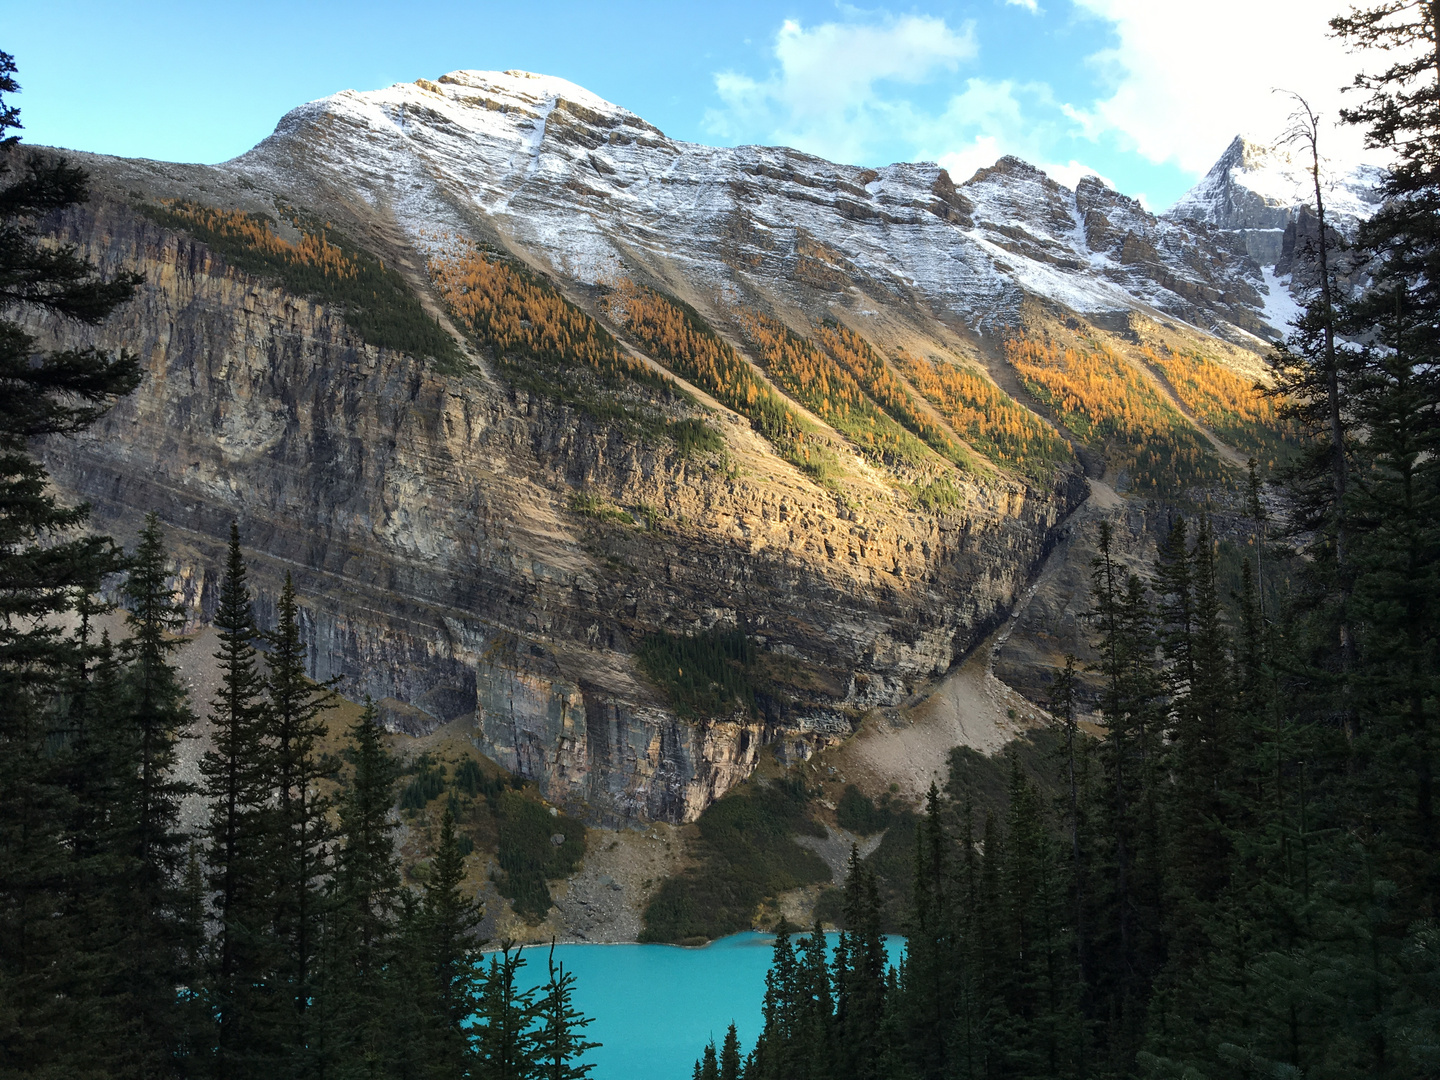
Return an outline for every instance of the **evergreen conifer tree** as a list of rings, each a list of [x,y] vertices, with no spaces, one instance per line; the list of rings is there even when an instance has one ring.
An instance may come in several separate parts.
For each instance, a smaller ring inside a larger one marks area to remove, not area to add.
[[[742,1065],[738,1035],[733,1021],[727,1029],[719,1054],[718,1069],[719,1080],[741,1080]],[[810,1075],[819,1075],[813,1071]]]
[[[507,942],[498,953],[493,953],[482,982],[474,1032],[475,1063],[473,1075],[483,1080],[527,1080],[534,1075],[538,1065],[535,1028],[537,1008],[534,989],[520,990],[517,973],[526,965],[519,950]]]
[[[707,1044],[703,1052],[702,1058],[699,1064],[698,1074],[702,1080],[719,1080],[719,1067],[717,1053],[713,1037]]]
[[[180,822],[181,802],[194,788],[176,775],[178,741],[187,735],[193,720],[186,691],[170,658],[185,643],[174,635],[184,626],[185,614],[172,593],[162,530],[155,514],[146,517],[123,591],[131,637],[124,643],[126,666],[119,699],[109,719],[125,743],[122,790],[125,849],[131,868],[113,901],[124,930],[116,973],[129,987],[129,1070],[141,1075],[162,1072],[182,1040],[183,1016],[176,1002],[177,987],[187,982],[180,942],[186,932],[182,880],[186,841]]]
[[[0,1059],[18,1073],[52,1070],[80,1075],[88,1066],[86,987],[93,985],[85,950],[89,926],[66,898],[77,895],[75,849],[65,831],[76,820],[70,752],[53,753],[55,741],[67,739],[70,719],[52,708],[66,681],[98,660],[95,641],[65,632],[63,616],[123,566],[123,553],[106,537],[81,534],[89,507],[61,505],[48,488],[46,473],[31,452],[30,439],[80,431],[139,383],[139,366],[133,357],[86,349],[40,353],[35,339],[9,318],[0,318],[0,1002]],[[47,215],[83,203],[88,197],[85,173],[52,153],[27,151],[18,145],[19,111],[8,96],[19,91],[13,57],[0,52],[0,314],[22,304],[63,320],[97,324],[132,295],[141,278],[124,272],[103,281],[71,246],[41,243],[39,221]]]
[[[840,1059],[837,1074],[859,1080],[870,1080],[877,1075],[881,1054],[879,1039],[885,1007],[886,954],[880,928],[880,906],[874,874],[859,859],[858,849],[852,846],[845,887],[844,915],[846,923],[837,952],[836,973],[836,1042]]]
[[[463,896],[461,888],[465,875],[465,857],[461,855],[455,832],[453,811],[446,807],[442,820],[439,841],[428,878],[424,883],[424,897],[418,915],[418,932],[411,936],[408,947],[419,954],[420,985],[416,996],[428,1018],[426,1058],[428,1070],[437,1076],[462,1076],[471,1063],[470,1036],[465,1025],[478,1006],[482,941],[476,931],[484,910],[476,900]],[[563,1042],[566,1033],[558,1030],[555,1037]]]
[[[797,978],[798,971],[788,922],[782,917],[776,929],[771,966],[766,976],[766,988],[762,1007],[763,1025],[754,1050],[754,1065],[750,1072],[762,1080],[794,1075],[798,1053],[795,1018],[798,995]],[[713,1038],[708,1049],[714,1054]]]
[[[802,939],[798,945],[795,988],[796,1003],[795,1014],[796,1067],[803,1071],[799,1074],[818,1078],[831,1075],[833,1070],[834,1009],[830,973],[827,961],[827,939],[818,922],[808,937]],[[722,1074],[725,1074],[726,1051],[734,1027],[733,1022],[722,1048],[721,1060]]]
[[[399,768],[385,745],[376,707],[368,698],[362,713],[350,729],[347,754],[353,771],[339,801],[339,846],[332,885],[333,901],[328,912],[322,985],[323,1017],[319,1024],[324,1066],[342,1076],[386,1075],[405,1050],[393,1036],[401,1010],[397,992],[400,973],[396,965],[402,888],[392,819]]]
[[[276,609],[276,629],[266,636],[270,647],[266,659],[265,691],[272,758],[269,771],[275,788],[274,823],[269,835],[274,850],[267,856],[274,879],[272,927],[280,965],[276,975],[276,992],[286,1000],[277,1015],[280,1041],[287,1058],[306,1058],[310,1042],[308,1012],[315,993],[316,968],[326,899],[325,881],[333,832],[329,819],[331,803],[321,792],[318,782],[324,771],[316,744],[325,732],[324,712],[335,706],[335,694],[329,685],[318,686],[306,676],[306,650],[301,638],[299,608],[291,576],[288,572]]]
[[[208,987],[218,1024],[216,1040],[216,1074],[222,1077],[247,1075],[256,1062],[273,1058],[276,1047],[275,968],[278,962],[272,931],[271,901],[273,890],[271,855],[275,830],[269,724],[255,642],[261,636],[255,626],[237,525],[232,523],[226,568],[214,621],[219,638],[220,689],[210,708],[214,747],[203,756],[201,767],[208,807],[207,851],[213,912],[217,924]]]
[[[583,1029],[594,1021],[574,1007],[573,998],[575,976],[554,960],[552,944],[547,981],[541,989],[536,1006],[536,1014],[539,1025],[535,1035],[535,1076],[541,1080],[584,1080],[594,1069],[594,1063],[582,1063],[578,1060],[587,1050],[599,1047],[600,1043],[583,1040]],[[737,1070],[739,1057],[738,1042],[732,1047]],[[722,1053],[721,1075],[724,1076],[724,1057]],[[732,1049],[731,1042],[726,1041],[727,1052]],[[732,1023],[729,1039],[733,1039],[734,1031]]]
[[[1115,557],[1110,523],[1101,521],[1093,587],[1100,658],[1096,667],[1102,681],[1101,707],[1107,732],[1097,754],[1101,778],[1096,793],[1096,825],[1104,841],[1097,879],[1106,885],[1091,896],[1097,911],[1089,923],[1094,929],[1091,1006],[1110,1016],[1108,1056],[1115,1067],[1122,1069],[1140,1043],[1150,982],[1160,965],[1160,897],[1163,892],[1159,842],[1158,783],[1163,764],[1159,674],[1154,664],[1156,642],[1144,586],[1136,574],[1123,574]]]
[[[948,879],[947,840],[941,820],[938,788],[933,782],[926,798],[926,813],[916,834],[914,914],[909,930],[906,957],[899,984],[907,1004],[902,1019],[903,1037],[907,1045],[907,1057],[921,1076],[944,1073],[947,1059],[948,1002],[953,1001],[958,966]]]

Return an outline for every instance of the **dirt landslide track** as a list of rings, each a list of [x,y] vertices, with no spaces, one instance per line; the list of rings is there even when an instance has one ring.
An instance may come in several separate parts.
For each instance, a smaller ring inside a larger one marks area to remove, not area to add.
[[[843,745],[824,755],[824,765],[835,770],[834,774],[875,799],[896,784],[898,797],[918,805],[933,782],[943,787],[947,779],[950,751],[964,745],[991,756],[1001,750],[1007,742],[1050,720],[1047,713],[994,675],[994,661],[1036,594],[1059,571],[1070,554],[1067,544],[1057,544],[1036,578],[1018,600],[1009,618],[959,666],[946,674],[924,699],[905,707],[872,710],[865,716],[859,732]],[[1071,516],[1068,524],[1077,531],[1096,518],[1114,513],[1122,501],[1109,485],[1092,479],[1090,495]]]

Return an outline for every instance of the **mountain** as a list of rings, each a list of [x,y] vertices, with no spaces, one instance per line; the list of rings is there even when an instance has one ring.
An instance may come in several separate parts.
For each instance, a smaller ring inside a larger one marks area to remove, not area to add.
[[[1235,236],[1244,243],[1248,255],[1263,266],[1272,268],[1282,258],[1285,234],[1306,210],[1314,212],[1314,180],[1302,155],[1283,148],[1263,146],[1237,136],[1211,170],[1165,214],[1168,219],[1202,224]],[[1355,228],[1374,213],[1380,202],[1379,187],[1383,172],[1374,166],[1360,165],[1333,176],[1322,173],[1322,191],[1330,224],[1344,235],[1353,235]]]
[[[1231,164],[1186,215],[1157,216],[1093,179],[1071,191],[1013,157],[958,182],[933,163],[857,169],[777,147],[710,148],[671,139],[637,116],[563,80],[520,72],[461,72],[372,92],[345,92],[295,109],[252,151],[216,167],[74,155],[93,175],[92,204],[48,224],[105,269],[144,272],[143,295],[94,332],[33,318],[30,328],[50,343],[126,346],[145,360],[146,383],[87,433],[43,448],[60,489],[93,504],[97,525],[126,537],[154,510],[177,540],[184,594],[202,619],[214,608],[218,554],[234,517],[249,549],[263,622],[287,570],[304,596],[313,674],[380,700],[391,726],[418,733],[456,724],[489,755],[596,823],[690,819],[753,770],[763,752],[794,762],[847,737],[866,716],[902,718],[1020,605],[1000,666],[1031,698],[1043,698],[1046,666],[1064,651],[1084,652],[1088,548],[1075,531],[1109,514],[1140,558],[1173,507],[1207,502],[1223,514],[1246,456],[1277,461],[1294,437],[1251,390],[1268,343],[1283,331],[1266,277],[1231,218],[1211,215],[1254,171]]]
[[[899,295],[984,331],[1014,320],[1025,295],[1042,296],[1084,313],[1132,308],[1164,312],[1210,329],[1264,333],[1256,272],[1185,222],[1154,217],[1092,178],[1071,192],[1017,159],[1007,158],[958,186],[944,170],[930,164],[900,164],[877,170],[838,165],[784,148],[719,149],[671,140],[638,117],[566,81],[519,72],[460,72],[367,93],[345,92],[288,113],[270,138],[226,167],[231,174],[323,202],[339,175],[393,212],[397,225],[415,238],[421,229],[482,230],[527,249],[556,273],[594,282],[627,257],[711,268],[700,281],[720,289],[734,278],[713,265],[730,260],[797,289]]]

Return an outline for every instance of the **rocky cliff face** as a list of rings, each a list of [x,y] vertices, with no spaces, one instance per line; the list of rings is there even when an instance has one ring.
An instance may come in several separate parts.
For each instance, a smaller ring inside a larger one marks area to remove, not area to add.
[[[1031,490],[999,475],[969,487],[963,511],[939,517],[903,507],[879,484],[841,499],[798,474],[733,417],[726,427],[726,459],[682,460],[670,449],[629,440],[559,404],[511,395],[484,374],[439,377],[421,360],[364,344],[331,311],[236,273],[210,250],[137,216],[121,203],[104,201],[60,224],[59,235],[107,270],[134,268],[148,277],[143,296],[90,337],[98,345],[129,348],[145,359],[146,385],[83,436],[47,446],[47,461],[60,487],[95,504],[97,524],[126,536],[153,510],[179,539],[193,599],[202,609],[213,601],[220,540],[237,517],[254,560],[262,618],[286,571],[307,599],[306,628],[316,678],[341,677],[347,693],[386,699],[394,724],[419,730],[474,713],[481,747],[499,762],[540,781],[547,797],[604,821],[689,818],[748,772],[764,742],[794,755],[847,733],[854,706],[902,696],[950,665],[1006,608],[1076,489]],[[635,668],[630,648],[649,629],[691,632],[739,621],[799,674],[755,715],[683,723]],[[570,508],[580,489],[655,515],[643,526],[593,520]],[[39,330],[75,339],[67,327],[35,326]]]
[[[97,198],[52,228],[108,272],[133,268],[147,277],[140,297],[95,332],[36,322],[48,342],[128,348],[144,358],[145,385],[87,433],[43,448],[61,489],[94,504],[98,526],[128,537],[153,510],[176,537],[184,590],[202,616],[214,602],[219,551],[232,518],[240,522],[265,616],[287,572],[303,595],[313,674],[380,700],[392,725],[415,732],[467,723],[485,754],[539,783],[546,796],[601,823],[689,819],[751,770],[763,745],[791,758],[846,736],[865,709],[912,700],[1002,619],[1086,490],[1078,459],[1030,473],[978,451],[892,369],[915,411],[968,455],[926,465],[944,473],[945,500],[919,499],[917,484],[792,399],[789,406],[838,450],[839,474],[822,481],[798,470],[749,424],[692,383],[646,408],[701,419],[719,434],[719,448],[684,454],[676,442],[522,387],[470,340],[468,373],[362,340],[339,311],[244,272],[182,230],[160,227],[144,210],[169,199],[268,215],[293,207],[334,224],[401,273],[437,323],[463,337],[426,273],[440,237],[460,238],[543,275],[572,302],[617,332],[605,291],[622,279],[663,289],[732,341],[763,383],[767,373],[740,341],[744,319],[757,312],[803,336],[822,326],[850,328],[885,358],[904,354],[955,367],[1052,421],[1005,362],[1000,343],[1034,303],[1093,337],[1136,313],[1186,323],[1189,344],[1214,334],[1258,348],[1276,331],[1259,266],[1217,224],[1158,218],[1093,180],[1072,192],[1012,158],[960,184],[932,164],[853,169],[774,147],[720,150],[672,141],[639,118],[566,82],[518,73],[463,72],[367,94],[346,93],[296,109],[254,152],[215,168],[87,157]],[[739,626],[759,646],[756,707],[714,716],[683,715],[635,659],[646,634],[691,635]],[[1096,476],[1105,464],[1066,431]]]

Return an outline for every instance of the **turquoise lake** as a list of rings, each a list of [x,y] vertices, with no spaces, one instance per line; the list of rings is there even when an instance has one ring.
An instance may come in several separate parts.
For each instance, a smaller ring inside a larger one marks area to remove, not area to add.
[[[744,1050],[747,1054],[760,1030],[764,982],[773,949],[773,936],[746,932],[722,939],[702,948],[628,944],[606,945],[582,944],[556,946],[554,958],[577,976],[576,1005],[595,1021],[586,1031],[587,1038],[604,1044],[586,1057],[596,1064],[594,1080],[690,1080],[694,1063],[711,1037],[719,1044],[729,1023],[734,1020]],[[548,947],[526,948],[527,967],[521,972],[522,984],[543,981]],[[887,939],[890,961],[897,964],[903,948],[903,938]],[[832,951],[837,935],[829,936]]]

